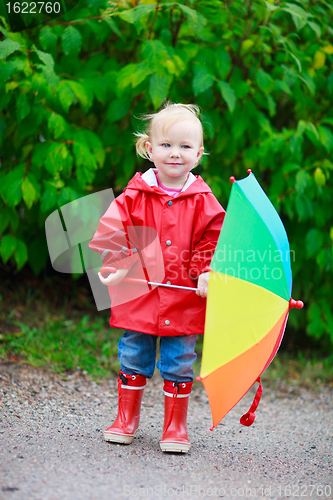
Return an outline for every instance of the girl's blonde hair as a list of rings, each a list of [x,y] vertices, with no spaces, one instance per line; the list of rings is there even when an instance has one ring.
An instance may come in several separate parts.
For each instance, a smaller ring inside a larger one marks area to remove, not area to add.
[[[191,104],[174,103],[167,102],[160,111],[156,113],[144,115],[142,119],[149,121],[146,131],[146,133],[135,133],[135,136],[139,138],[136,143],[136,148],[137,154],[146,159],[150,159],[150,158],[145,145],[147,141],[151,141],[151,139],[157,126],[162,124],[162,131],[164,132],[174,123],[180,120],[186,120],[192,122],[193,126],[199,130],[200,134],[200,147],[203,147],[203,129],[201,121],[199,120],[200,110],[198,106]]]

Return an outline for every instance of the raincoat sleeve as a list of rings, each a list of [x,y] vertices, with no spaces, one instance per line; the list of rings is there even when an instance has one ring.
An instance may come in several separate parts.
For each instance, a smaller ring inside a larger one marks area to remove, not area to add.
[[[212,193],[207,199],[200,211],[201,220],[199,224],[199,230],[195,234],[196,237],[192,254],[189,266],[189,274],[192,279],[197,279],[202,273],[210,271],[210,264],[214,254],[215,249],[222,226],[225,215],[225,211],[215,198]]]
[[[93,238],[89,244],[90,249],[100,253],[102,259],[103,267],[109,266],[118,269],[131,269],[139,260],[137,245],[133,224],[131,220],[129,207],[127,207],[126,199],[124,193],[113,201],[104,215],[100,220],[97,230]]]

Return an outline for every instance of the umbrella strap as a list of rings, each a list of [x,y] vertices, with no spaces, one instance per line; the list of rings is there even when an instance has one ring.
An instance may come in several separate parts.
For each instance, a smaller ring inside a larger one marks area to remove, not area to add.
[[[249,411],[240,418],[240,423],[245,426],[251,426],[253,423],[255,419],[255,412],[259,404],[262,394],[262,390],[263,392],[261,381],[259,376],[257,380],[256,380],[259,384],[258,388],[251,407],[250,407]]]

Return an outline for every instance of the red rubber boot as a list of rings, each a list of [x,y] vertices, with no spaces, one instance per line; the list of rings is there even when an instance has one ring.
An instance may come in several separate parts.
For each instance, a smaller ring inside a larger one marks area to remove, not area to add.
[[[190,395],[193,382],[187,383],[181,383],[168,381],[164,380],[165,409],[163,435],[160,444],[161,450],[164,452],[170,452],[187,453],[191,447],[187,433],[187,423],[186,425],[189,396]]]
[[[139,375],[128,375],[121,371],[120,370],[118,381],[118,414],[116,419],[112,426],[105,430],[104,435],[104,440],[111,442],[125,444],[130,444],[133,440],[135,432],[139,426],[141,404],[144,388],[146,385],[146,377]]]

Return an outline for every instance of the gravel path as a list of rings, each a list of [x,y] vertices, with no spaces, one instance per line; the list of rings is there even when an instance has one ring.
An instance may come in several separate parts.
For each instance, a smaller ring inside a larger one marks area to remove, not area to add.
[[[317,393],[300,390],[284,393],[265,388],[253,427],[245,428],[239,424],[239,417],[249,409],[254,393],[252,389],[214,431],[210,432],[211,416],[206,395],[201,385],[196,382],[191,396],[188,420],[189,434],[192,447],[188,455],[162,454],[159,445],[163,420],[162,383],[158,376],[149,382],[144,395],[140,428],[131,446],[103,442],[103,430],[111,424],[117,413],[116,380],[93,382],[76,373],[66,379],[21,365],[1,362],[0,367],[1,402],[0,433],[0,500],[95,500],[151,498],[155,499],[182,498],[266,498],[275,499],[300,497],[304,499],[324,498],[333,499],[332,443],[333,439],[333,390],[324,387]]]

